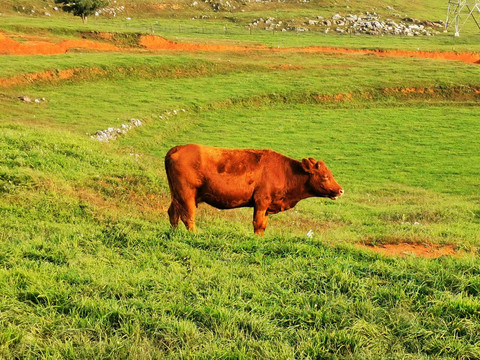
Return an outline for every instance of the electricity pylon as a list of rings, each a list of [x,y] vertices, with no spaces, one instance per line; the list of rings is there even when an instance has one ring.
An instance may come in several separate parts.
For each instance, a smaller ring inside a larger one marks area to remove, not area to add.
[[[480,1],[466,0],[449,0],[445,28],[446,30],[453,21],[455,25],[455,36],[459,36],[461,30],[470,17],[472,18],[479,29],[480,29],[480,18],[477,22],[477,16],[480,16]]]

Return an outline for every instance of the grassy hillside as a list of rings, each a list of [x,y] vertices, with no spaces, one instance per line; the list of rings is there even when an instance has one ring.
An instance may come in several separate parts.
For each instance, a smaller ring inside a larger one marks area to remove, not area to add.
[[[435,0],[428,3],[418,0],[407,2],[395,0],[386,2],[375,0],[370,0],[366,3],[360,0],[342,0],[335,3],[323,0],[281,2],[275,1],[266,1],[262,2],[230,0],[229,5],[221,1],[197,1],[197,3],[181,0],[168,1],[158,0],[117,0],[110,2],[108,8],[119,9],[123,6],[127,15],[142,16],[174,15],[178,17],[189,17],[193,12],[212,13],[217,13],[220,18],[223,14],[233,13],[283,11],[302,15],[317,12],[322,15],[326,12],[359,12],[363,11],[396,12],[413,16],[428,18],[442,18],[446,13],[445,1]],[[5,12],[15,12],[32,14],[31,9],[35,10],[33,14],[49,11],[56,6],[53,0],[21,0],[17,1],[9,0],[1,0],[0,9]],[[215,4],[224,4],[218,8],[215,12]],[[124,12],[116,10],[120,15]]]
[[[78,48],[59,55],[0,55],[0,331],[0,358],[217,359],[480,359],[479,245],[480,237],[478,124],[480,65],[458,61],[353,53],[311,53],[303,46],[322,45],[358,48],[478,51],[475,31],[455,40],[449,33],[433,37],[396,37],[250,32],[244,26],[254,18],[274,13],[286,18],[373,10],[386,15],[392,9],[423,20],[442,16],[444,2],[350,2],[262,3],[230,1],[236,9],[213,11],[209,3],[134,1],[116,2],[126,7],[124,16],[92,18],[85,27],[79,19],[57,12],[47,15],[12,11],[13,5],[51,8],[52,1],[0,2],[0,29],[24,44],[36,40],[58,42],[66,38],[108,41],[85,31],[116,32],[118,52],[98,52]],[[238,148],[270,148],[297,159],[311,156],[325,161],[347,193],[336,201],[308,198],[289,211],[270,217],[265,237],[253,236],[251,209],[220,211],[200,204],[196,235],[170,228],[166,213],[170,199],[162,158],[171,146],[190,142]],[[180,29],[165,35],[180,42],[216,44],[266,44],[265,49],[242,51],[148,51],[137,46],[138,33],[158,33],[161,26]],[[427,248],[449,246],[456,255],[430,259],[418,256],[388,257],[369,250],[392,244],[414,244]],[[113,141],[103,143],[90,138],[96,131],[128,123],[134,117],[144,124]],[[191,23],[220,31],[184,31]],[[199,24],[190,18],[204,14],[210,17]]]
[[[348,1],[344,4],[333,5],[329,2],[261,2],[242,2],[235,7],[213,12],[211,4],[199,1],[197,6],[191,6],[191,2],[131,1],[123,2],[119,0],[98,16],[91,16],[87,24],[82,24],[80,18],[60,11],[51,10],[56,5],[47,1],[22,5],[26,10],[11,11],[18,6],[5,1],[0,1],[1,22],[0,30],[17,33],[26,33],[47,39],[53,36],[58,40],[68,38],[91,37],[100,32],[114,33],[116,44],[122,46],[137,46],[135,40],[138,34],[158,34],[173,40],[184,40],[200,43],[225,42],[245,45],[254,44],[264,44],[274,48],[295,47],[316,45],[354,48],[426,50],[431,51],[480,51],[478,39],[480,31],[472,19],[462,27],[460,38],[453,37],[453,26],[445,34],[442,27],[433,29],[434,36],[428,36],[354,35],[348,30],[342,34],[335,32],[336,25],[328,26],[331,31],[325,35],[326,26],[308,26],[308,20],[316,20],[319,16],[326,20],[331,20],[334,15],[346,16],[350,14],[361,16],[376,13],[380,21],[392,20],[398,23],[403,22],[408,26],[435,21],[445,21],[447,13],[447,3],[440,1],[429,2],[417,1],[406,4],[402,2],[383,3],[356,1]],[[275,31],[264,30],[265,26],[250,26],[255,20],[272,18],[277,23],[290,24],[289,31],[281,31],[282,26]],[[116,12],[114,16],[108,12],[123,6],[123,10]],[[295,31],[296,28],[303,29],[308,28],[309,31]]]

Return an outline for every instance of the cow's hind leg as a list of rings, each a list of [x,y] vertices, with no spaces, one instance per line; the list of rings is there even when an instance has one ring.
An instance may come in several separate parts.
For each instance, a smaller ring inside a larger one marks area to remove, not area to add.
[[[179,222],[180,216],[176,205],[174,201],[172,200],[171,204],[168,210],[169,220],[170,218],[170,223],[172,227],[177,227]]]
[[[195,221],[194,221],[196,206],[196,189],[185,181],[171,181],[170,175],[168,178],[170,189],[172,196],[172,201],[168,211],[171,227],[177,227],[180,219],[181,219],[189,231],[195,232]],[[166,172],[168,176],[171,172],[171,170]]]
[[[172,203],[169,208],[168,213],[170,218],[170,222],[173,227],[177,226],[180,218],[188,230],[194,232],[196,231],[195,222],[195,213],[197,204],[196,201],[196,190],[185,186],[174,192],[178,195],[172,198]]]
[[[188,230],[195,233],[196,232],[195,219],[196,204],[195,195],[184,202],[184,205],[182,210],[180,213],[180,217],[182,221],[185,225]]]

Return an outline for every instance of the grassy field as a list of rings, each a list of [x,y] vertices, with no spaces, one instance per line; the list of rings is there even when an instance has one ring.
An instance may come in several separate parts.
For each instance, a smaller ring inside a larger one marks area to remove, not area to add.
[[[479,65],[444,60],[353,54],[305,53],[300,46],[321,45],[359,48],[479,51],[477,32],[470,31],[457,40],[447,33],[433,38],[356,37],[312,34],[231,34],[180,32],[166,37],[199,43],[261,43],[273,47],[300,47],[291,51],[193,52],[145,51],[135,47],[109,53],[76,50],[65,54],[42,56],[0,55],[0,79],[17,79],[0,90],[0,344],[0,359],[25,359],[480,359],[480,198],[478,190],[480,169]],[[307,199],[293,209],[271,217],[264,237],[253,236],[252,209],[220,211],[200,204],[197,220],[198,234],[170,229],[166,213],[170,199],[162,158],[172,145],[192,143],[244,148],[270,148],[297,159],[311,156],[325,161],[346,193],[339,200]],[[173,27],[190,22],[192,14],[210,13],[209,26],[221,28],[232,13],[195,10],[181,1],[177,12],[148,13],[154,1],[141,1],[128,10],[133,22],[122,28],[125,19],[97,18],[84,27],[79,19],[58,13],[49,17],[16,13],[6,1],[0,3],[0,29],[25,41],[23,35],[57,39],[76,38],[86,30],[134,33],[157,21]],[[235,13],[238,29],[249,19],[274,11],[285,17],[345,12],[347,3],[330,4],[316,0],[308,4],[250,4]],[[373,253],[366,245],[406,244],[453,246],[457,255],[429,259],[418,256],[390,257]],[[431,3],[391,1],[393,7],[418,18],[440,17],[444,12],[440,0]],[[134,117],[145,123],[114,142],[102,143],[89,138],[98,130],[121,126]],[[351,1],[349,11],[389,11],[382,1]],[[46,72],[55,74],[73,69],[71,76],[36,79],[32,74]],[[23,96],[45,101],[27,103],[18,99]],[[32,1],[29,5],[41,7],[50,3]]]

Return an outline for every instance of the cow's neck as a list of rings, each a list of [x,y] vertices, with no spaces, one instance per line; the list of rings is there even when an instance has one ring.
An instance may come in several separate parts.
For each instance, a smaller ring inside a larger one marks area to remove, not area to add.
[[[310,189],[308,183],[309,179],[309,175],[303,171],[302,167],[300,162],[296,161],[295,162],[292,167],[293,173],[289,177],[287,184],[286,199],[297,202],[303,199],[315,196],[315,195]]]

